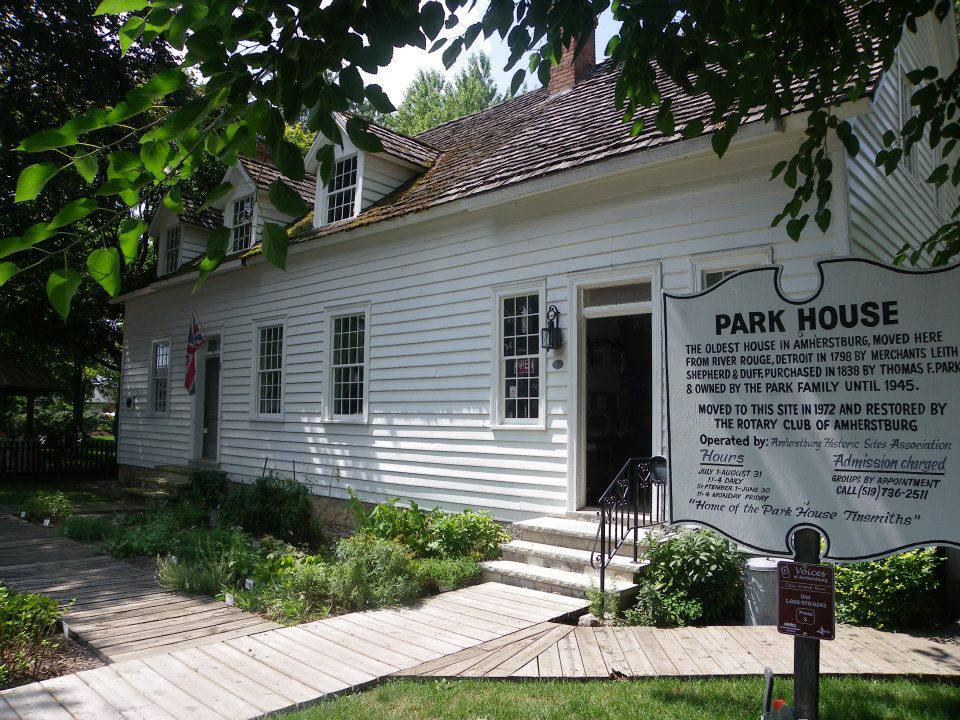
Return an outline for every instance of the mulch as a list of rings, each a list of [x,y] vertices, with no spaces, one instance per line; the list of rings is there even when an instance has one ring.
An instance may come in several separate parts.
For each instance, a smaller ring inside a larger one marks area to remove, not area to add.
[[[19,676],[9,678],[5,681],[0,681],[0,691],[21,685],[74,673],[99,667],[105,664],[91,649],[59,634],[53,641],[56,645],[56,649],[41,666],[35,675]]]

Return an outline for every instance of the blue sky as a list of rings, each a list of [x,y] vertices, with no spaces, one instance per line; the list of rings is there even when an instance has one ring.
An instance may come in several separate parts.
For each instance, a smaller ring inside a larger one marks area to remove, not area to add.
[[[403,100],[404,92],[420,68],[431,68],[442,70],[449,78],[460,69],[467,55],[463,55],[449,71],[445,71],[441,59],[441,51],[432,54],[417,48],[405,48],[394,53],[394,58],[390,65],[376,76],[378,81],[396,106]],[[496,36],[484,41],[482,34],[471,48],[471,52],[483,48],[491,57],[495,77],[502,90],[507,90],[514,71],[504,73],[503,68],[509,56],[508,47]],[[608,11],[601,16],[597,31],[596,46],[599,60],[603,58],[604,49],[608,40],[616,31],[617,25],[614,21],[611,13]],[[461,26],[451,31],[450,34],[459,34],[466,27],[481,18],[487,6],[486,2],[481,0],[469,15],[464,18]],[[539,85],[535,77],[527,77],[527,88],[532,89]]]

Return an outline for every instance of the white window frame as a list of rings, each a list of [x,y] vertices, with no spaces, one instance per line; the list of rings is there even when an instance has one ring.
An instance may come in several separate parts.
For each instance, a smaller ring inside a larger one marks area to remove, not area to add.
[[[168,274],[178,269],[180,262],[181,252],[183,241],[183,230],[182,225],[176,224],[165,229],[162,244],[162,250],[160,254],[161,270],[161,274]],[[171,263],[171,237],[174,231],[176,231],[176,252]]]
[[[368,424],[370,420],[370,371],[371,301],[363,301],[344,305],[329,306],[324,308],[325,334],[324,348],[325,352],[324,372],[325,376],[324,389],[323,416],[325,422],[349,424]],[[334,413],[334,393],[333,338],[335,319],[353,315],[364,315],[363,370],[363,410],[361,414],[339,415]]]
[[[691,258],[691,280],[690,287],[695,292],[700,292],[706,289],[703,284],[703,275],[708,272],[731,271],[733,272],[771,265],[773,261],[773,251],[771,246],[762,246],[754,248],[746,248],[730,251],[721,251],[699,255]]]
[[[278,422],[283,422],[285,415],[285,383],[286,379],[288,338],[286,316],[259,319],[254,322],[251,337],[251,400],[250,413],[252,418],[259,421]],[[259,385],[260,367],[260,334],[262,329],[280,326],[282,329],[280,381],[280,402],[279,413],[260,413]]]
[[[348,218],[356,217],[360,211],[363,185],[364,153],[358,151],[348,153],[336,158],[334,162],[334,175],[337,165],[341,162],[356,156],[357,168],[357,176],[353,206],[352,210]],[[318,215],[321,220],[320,227],[330,224],[327,220],[328,206],[328,183],[322,183],[318,173],[318,180],[317,207]]]
[[[172,352],[172,344],[170,338],[154,338],[150,340],[149,351],[149,361],[147,406],[151,415],[158,416],[165,416],[169,414],[172,396],[171,370]],[[166,392],[166,400],[164,409],[160,410],[156,408],[155,399],[155,382],[157,378],[156,357],[156,347],[163,344],[167,344],[167,362],[165,378],[167,383]]]
[[[225,212],[229,212],[230,243],[229,248],[229,253],[232,254],[246,251],[254,247],[257,243],[257,234],[256,230],[257,222],[257,204],[255,191],[230,200],[229,210],[225,209]],[[249,222],[250,228],[249,242],[244,248],[236,247],[235,228],[240,226],[235,225],[236,206],[240,203],[250,201],[250,218]]]
[[[546,430],[547,410],[547,352],[540,343],[541,331],[545,326],[546,308],[546,280],[542,279],[492,287],[491,336],[493,340],[491,351],[491,394],[489,423],[492,429]],[[505,379],[503,351],[503,323],[502,308],[504,299],[526,295],[538,295],[539,325],[537,335],[537,342],[539,405],[537,418],[505,418]]]

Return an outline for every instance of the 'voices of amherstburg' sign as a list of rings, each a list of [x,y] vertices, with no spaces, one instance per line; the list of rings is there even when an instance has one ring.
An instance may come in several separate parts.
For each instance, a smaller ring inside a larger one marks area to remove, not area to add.
[[[789,554],[791,532],[802,527],[815,527],[828,539],[826,557],[841,561],[877,557],[916,545],[960,545],[960,268],[913,272],[863,260],[847,259],[820,262],[821,288],[813,297],[798,302],[779,293],[776,267],[738,272],[703,293],[684,296],[664,294],[667,366],[671,522],[709,525],[743,544],[768,554]]]

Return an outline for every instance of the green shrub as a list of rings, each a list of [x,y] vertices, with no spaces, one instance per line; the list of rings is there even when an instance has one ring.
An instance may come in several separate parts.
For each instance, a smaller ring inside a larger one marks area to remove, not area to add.
[[[358,534],[339,542],[336,549],[336,561],[329,566],[327,579],[331,598],[334,605],[345,610],[359,610],[409,602],[418,597],[419,591],[412,559],[404,545],[365,534]]]
[[[642,556],[649,564],[641,579],[636,612],[625,612],[626,621],[635,623],[648,622],[655,625],[710,623],[738,620],[742,617],[743,591],[742,568],[744,558],[734,544],[711,530],[671,530],[651,539],[651,543]]]
[[[443,557],[455,557],[470,556],[482,561],[499,557],[501,544],[509,540],[509,536],[501,526],[486,512],[476,512],[468,509],[458,513],[449,513],[439,512],[431,518],[430,529],[432,538],[430,545],[434,552]]]
[[[53,652],[55,634],[62,611],[57,601],[47,596],[36,594],[18,594],[0,585],[0,684],[16,678],[28,678],[35,675],[40,667]]]
[[[105,552],[116,557],[165,555],[170,553],[177,554],[183,530],[172,513],[164,509],[153,512],[129,516],[119,523],[112,533],[102,541],[101,546]]]
[[[304,562],[294,566],[282,575],[264,583],[256,583],[251,590],[238,590],[235,594],[235,605],[243,609],[261,614],[273,621],[285,624],[297,624],[322,619],[330,613],[330,604],[327,577],[327,566],[317,562]]]
[[[941,560],[935,549],[929,548],[894,555],[875,561],[840,565],[836,566],[836,609],[838,622],[868,626],[880,629],[894,629],[934,624],[944,620],[944,610],[939,599],[941,590],[938,572]]]
[[[351,493],[351,501],[357,521],[356,532],[363,534],[368,534],[383,539],[399,543],[409,548],[418,558],[431,554],[431,543],[433,539],[432,527],[435,515],[443,514],[438,510],[424,512],[416,503],[411,501],[409,509],[398,505],[399,499],[394,498],[386,503],[377,504],[369,513],[365,511],[356,496]]]
[[[75,513],[75,507],[66,494],[59,492],[38,491],[26,501],[23,508],[26,512],[28,520],[41,521],[48,518],[53,522],[62,522]]]
[[[481,569],[477,561],[471,557],[461,557],[457,558],[424,558],[415,561],[415,574],[417,582],[422,591],[426,593],[433,593],[463,587],[479,580],[481,573]]]
[[[509,539],[509,535],[487,513],[465,510],[459,513],[446,513],[438,507],[426,512],[411,500],[409,508],[400,507],[398,498],[379,504],[369,511],[364,508],[355,494],[351,491],[350,503],[355,516],[357,532],[400,543],[409,549],[416,558],[441,557],[456,558],[469,556],[479,560],[491,559],[499,556],[501,544]]]
[[[227,495],[227,477],[223,472],[207,469],[195,469],[191,474],[188,484],[181,493],[181,500],[194,506],[208,517],[210,512],[218,507]]]
[[[285,541],[306,544],[315,544],[323,540],[319,521],[314,514],[309,489],[305,486],[289,478],[271,474],[257,479],[254,484],[241,486],[228,495],[221,505],[218,522],[222,526],[237,526],[254,535],[271,535]]]
[[[661,627],[683,627],[693,623],[703,616],[704,608],[698,600],[692,599],[676,591],[671,591],[652,583],[646,583],[641,585],[636,598],[635,606],[625,611],[623,620],[625,624]]]
[[[63,535],[73,540],[83,542],[99,542],[108,536],[113,530],[112,522],[105,517],[88,515],[73,515],[65,520],[60,529]]]
[[[157,565],[157,578],[160,585],[165,588],[195,594],[216,596],[227,583],[229,575],[221,558],[206,556],[188,561],[183,561],[178,558],[176,563],[171,557],[159,558]]]
[[[173,510],[174,521],[182,528],[207,527],[209,524],[210,512],[200,505],[188,500],[182,500]]]
[[[585,593],[589,603],[589,610],[591,615],[599,620],[603,620],[607,614],[615,619],[619,611],[620,601],[620,595],[616,588],[616,584],[611,581],[613,589],[601,592],[598,586],[594,585],[591,580],[591,586]]]

